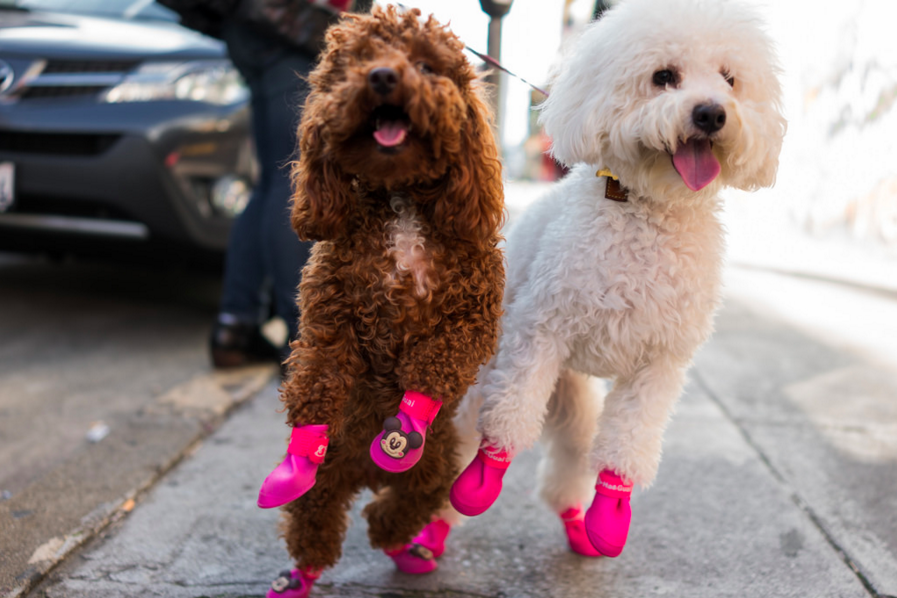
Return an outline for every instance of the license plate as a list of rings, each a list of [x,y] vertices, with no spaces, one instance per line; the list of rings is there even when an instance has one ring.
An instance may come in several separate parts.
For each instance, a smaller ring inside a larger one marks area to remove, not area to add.
[[[6,212],[12,208],[15,200],[15,165],[11,162],[2,162],[0,165],[0,213]]]

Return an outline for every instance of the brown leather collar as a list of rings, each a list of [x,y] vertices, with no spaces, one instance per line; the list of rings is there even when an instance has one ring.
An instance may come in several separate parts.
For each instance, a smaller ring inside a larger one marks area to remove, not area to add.
[[[621,202],[628,202],[628,190],[620,185],[618,180],[607,176],[606,185],[605,197],[614,201]]]
[[[606,178],[606,186],[605,197],[608,199],[619,202],[628,202],[628,190],[620,184],[616,176],[613,175],[610,170],[602,169],[597,171],[596,176]]]

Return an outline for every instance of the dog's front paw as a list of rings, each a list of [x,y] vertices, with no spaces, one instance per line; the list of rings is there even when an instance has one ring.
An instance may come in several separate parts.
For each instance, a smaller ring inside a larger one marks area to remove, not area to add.
[[[265,479],[260,490],[257,505],[262,508],[274,508],[296,500],[307,492],[314,486],[318,467],[323,461],[328,447],[327,425],[306,425],[293,428],[286,457]]]
[[[454,508],[461,513],[468,516],[475,516],[481,514],[491,507],[500,494],[502,487],[502,479],[513,458],[511,451],[494,449],[489,442],[484,439],[473,462],[463,471],[453,485],[450,494],[450,501]]]
[[[409,391],[404,394],[398,414],[385,420],[382,432],[375,438],[370,448],[370,455],[375,464],[386,471],[396,473],[407,471],[419,461],[423,453],[427,428],[436,416],[442,403],[420,393]]]
[[[380,439],[380,447],[384,453],[395,459],[403,459],[410,450],[420,448],[424,443],[423,435],[416,431],[412,431],[408,433],[402,430],[402,421],[397,417],[390,417],[384,422],[383,429],[383,433]]]

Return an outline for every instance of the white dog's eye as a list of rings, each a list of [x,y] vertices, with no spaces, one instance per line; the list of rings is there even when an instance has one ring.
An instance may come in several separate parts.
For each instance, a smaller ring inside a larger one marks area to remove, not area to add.
[[[679,82],[679,78],[677,72],[671,69],[664,69],[656,71],[653,75],[652,81],[655,86],[660,87],[665,87],[668,85],[676,86]]]
[[[729,85],[734,88],[735,83],[735,79],[733,75],[732,77],[729,72],[726,70],[722,70],[721,73],[720,73]]]

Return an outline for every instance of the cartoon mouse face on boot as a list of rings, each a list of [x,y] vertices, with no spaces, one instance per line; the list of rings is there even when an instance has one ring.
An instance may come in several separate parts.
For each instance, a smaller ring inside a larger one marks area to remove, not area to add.
[[[401,421],[396,417],[389,417],[384,422],[383,427],[385,432],[381,440],[381,449],[388,455],[396,459],[400,459],[404,457],[407,450],[419,448],[423,443],[423,438],[421,434],[415,431],[407,433],[401,429],[402,425]]]

